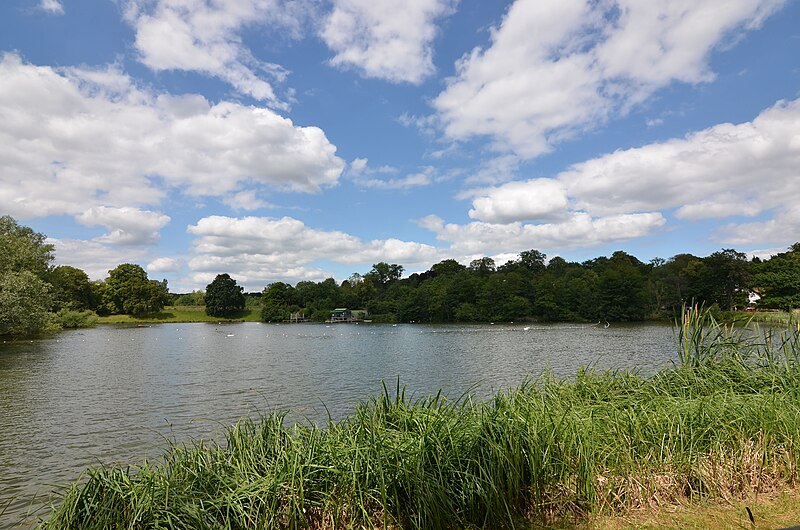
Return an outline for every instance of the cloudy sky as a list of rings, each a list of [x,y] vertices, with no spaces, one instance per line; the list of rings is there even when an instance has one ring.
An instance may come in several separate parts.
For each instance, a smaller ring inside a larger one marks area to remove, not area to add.
[[[59,263],[81,267],[97,280],[122,261],[140,263],[154,279],[167,278],[173,293],[204,287],[217,273],[227,272],[252,291],[275,281],[343,279],[380,261],[403,264],[407,272],[424,270],[437,261],[493,256],[499,264],[530,248],[577,262],[623,249],[645,261],[684,252],[705,255],[722,248],[765,254],[800,240],[800,2],[776,0],[522,0],[508,2],[475,0],[3,0],[0,4],[0,211],[51,237]]]

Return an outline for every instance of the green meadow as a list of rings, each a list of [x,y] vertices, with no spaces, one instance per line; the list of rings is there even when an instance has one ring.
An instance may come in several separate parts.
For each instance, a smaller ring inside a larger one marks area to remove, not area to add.
[[[250,309],[245,309],[233,313],[225,318],[206,315],[204,306],[167,306],[162,311],[141,317],[121,314],[99,317],[97,324],[126,324],[149,323],[181,323],[204,322],[235,322],[239,321],[256,322],[260,321],[260,308]]]

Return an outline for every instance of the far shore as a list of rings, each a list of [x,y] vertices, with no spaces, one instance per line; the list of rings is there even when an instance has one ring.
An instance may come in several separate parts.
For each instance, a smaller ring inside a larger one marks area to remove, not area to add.
[[[202,322],[215,323],[260,322],[260,307],[246,308],[227,317],[210,316],[206,314],[204,306],[167,306],[160,312],[150,315],[139,317],[135,317],[131,315],[116,315],[102,316],[98,318],[97,324],[144,324],[167,323],[198,323]],[[743,311],[722,313],[720,320],[742,322],[752,321],[760,323],[787,324],[793,321],[800,322],[800,315],[796,309],[793,313],[782,311],[759,311],[751,312]],[[672,321],[665,315],[662,320]]]
[[[157,313],[141,317],[135,317],[131,315],[112,315],[99,317],[97,324],[142,324],[165,323],[190,323],[207,322],[211,323],[220,322],[260,322],[260,308],[247,308],[237,312],[228,317],[211,316],[206,314],[204,306],[169,306]]]

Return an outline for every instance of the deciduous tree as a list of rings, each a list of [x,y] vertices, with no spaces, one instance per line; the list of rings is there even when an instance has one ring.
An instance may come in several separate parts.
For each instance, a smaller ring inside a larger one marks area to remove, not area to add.
[[[54,268],[47,276],[53,287],[53,309],[57,311],[63,309],[78,311],[94,309],[96,305],[93,296],[91,284],[87,275],[83,270],[69,266],[62,265]]]
[[[206,307],[206,314],[214,316],[227,316],[234,312],[244,309],[245,305],[245,299],[242,287],[237,285],[236,281],[226,273],[217,275],[215,279],[206,287],[205,301]]]
[[[714,291],[716,301],[723,310],[731,310],[746,303],[746,290],[749,285],[750,275],[749,265],[746,254],[737,251],[733,249],[724,249],[709,256],[702,261],[709,267],[710,274],[709,278]]]
[[[51,303],[50,286],[31,271],[23,270],[18,272],[13,271],[0,274],[0,335],[17,336],[29,336],[39,334],[57,329],[53,316],[49,311]]]
[[[19,225],[11,216],[0,216],[0,273],[11,272],[29,271],[44,280],[53,259],[53,245],[46,242],[46,235],[35,232],[31,228]]]
[[[800,243],[795,243],[787,252],[778,254],[755,266],[755,272],[752,283],[760,295],[759,306],[789,310],[800,307]]]
[[[275,282],[265,288],[262,295],[262,304],[261,319],[266,322],[279,322],[287,319],[290,312],[289,306],[294,304],[294,287],[283,282]]]
[[[142,267],[136,264],[124,263],[109,272],[109,278],[105,281],[109,288],[114,307],[114,312],[139,316],[160,311],[169,300],[169,296],[166,279],[162,281],[150,280]]]

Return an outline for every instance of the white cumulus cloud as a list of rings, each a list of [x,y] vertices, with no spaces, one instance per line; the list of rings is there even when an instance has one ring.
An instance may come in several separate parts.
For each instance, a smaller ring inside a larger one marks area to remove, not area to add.
[[[396,82],[420,83],[435,72],[433,62],[433,42],[437,32],[436,21],[452,13],[456,0],[410,0],[399,2],[388,0],[333,0],[333,10],[326,19],[320,36],[335,54],[330,63],[335,66],[355,68],[365,76]]]
[[[321,230],[306,226],[302,221],[289,217],[278,218],[254,217],[237,218],[221,216],[209,216],[188,227],[188,232],[196,236],[191,252],[195,255],[187,264],[195,275],[212,276],[220,272],[230,272],[252,287],[279,280],[323,279],[331,275],[313,263],[320,261],[328,261],[369,267],[373,262],[386,261],[408,265],[420,264],[429,265],[444,258],[441,250],[430,245],[393,239],[364,241],[352,235],[337,230]]]
[[[260,199],[254,190],[246,190],[230,195],[223,200],[225,204],[226,204],[237,210],[253,210],[270,207],[270,204]]]
[[[307,16],[306,2],[274,0],[229,0],[224,2],[203,0],[128,0],[125,4],[125,18],[135,30],[135,47],[143,64],[155,71],[168,70],[195,71],[217,77],[233,86],[237,91],[279,107],[285,107],[276,94],[272,83],[284,80],[286,71],[278,65],[256,59],[248,48],[242,43],[241,32],[248,25],[268,26],[270,30],[281,30],[288,36],[299,35],[302,22]]]
[[[0,202],[5,212],[22,218],[64,214],[78,215],[95,206],[138,207],[160,203],[169,188],[177,187],[193,195],[226,195],[248,184],[265,185],[284,190],[314,192],[337,183],[345,164],[319,127],[302,127],[268,109],[224,101],[213,105],[200,95],[172,96],[137,87],[131,78],[114,68],[98,70],[54,68],[27,64],[16,54],[6,53],[0,59],[0,178]]]
[[[478,168],[472,174],[467,177],[466,182],[471,183],[496,184],[512,180],[516,174],[520,165],[520,160],[518,156],[511,154],[498,156],[482,162]]]
[[[800,108],[800,100],[782,101],[763,111],[752,121],[739,124],[724,123],[691,134],[685,137],[612,153],[574,165],[558,176],[577,207],[599,215],[636,211],[659,210],[677,208],[676,216],[689,219],[730,217],[736,215],[752,216],[774,208],[788,207],[800,201]]]
[[[643,101],[655,91],[674,82],[699,83],[715,78],[707,63],[710,53],[737,33],[758,27],[764,19],[783,5],[785,0],[731,0],[721,3],[716,0],[666,0],[654,3],[631,0],[517,0],[509,9],[500,26],[493,29],[490,47],[473,49],[458,61],[456,75],[433,102],[444,127],[445,135],[456,140],[485,135],[493,139],[495,148],[531,158],[549,151],[554,144],[583,130],[593,127]]]
[[[64,8],[62,4],[59,0],[41,0],[39,5],[39,9],[45,12],[56,15],[63,15],[65,12]]]
[[[101,206],[91,208],[75,217],[76,221],[87,226],[104,226],[109,232],[95,239],[101,243],[106,243],[126,245],[143,245],[153,243],[159,239],[161,229],[169,223],[170,217],[161,213],[129,207],[114,208]]]
[[[102,280],[108,277],[108,272],[122,263],[137,263],[146,258],[147,252],[144,247],[136,246],[112,247],[95,240],[48,238],[47,242],[55,246],[55,262],[59,265],[67,265],[77,267],[85,271],[91,280]]]
[[[540,221],[562,217],[565,213],[568,201],[564,185],[552,179],[541,178],[523,182],[512,182],[499,187],[486,190],[485,194],[473,199],[473,208],[468,213],[471,218],[494,223],[502,223],[518,221]]]
[[[360,185],[367,188],[394,190],[404,190],[431,185],[437,180],[438,174],[437,169],[431,166],[423,167],[420,171],[398,178],[358,178],[354,181]],[[383,172],[396,172],[394,170]]]
[[[573,212],[562,220],[555,222],[537,224],[517,222],[507,223],[491,223],[478,221],[465,224],[447,223],[433,214],[421,220],[420,225],[434,232],[438,240],[450,243],[450,251],[456,255],[489,255],[503,253],[514,253],[533,248],[545,249],[582,248],[631,239],[646,235],[666,224],[665,218],[659,213],[626,214],[595,218],[584,212]]]
[[[149,262],[146,267],[147,271],[155,273],[170,272],[177,272],[183,267],[184,263],[183,259],[164,257],[160,257]]]
[[[626,234],[632,219],[636,226],[660,226],[663,220],[662,214],[671,211],[678,219],[693,220],[763,216],[761,220],[745,223],[728,223],[710,234],[716,240],[731,244],[790,243],[791,234],[800,230],[800,155],[800,100],[779,102],[762,112],[750,122],[736,124],[724,123],[678,138],[611,153],[576,164],[550,179],[535,179],[465,192],[460,197],[472,199],[471,217],[487,223],[502,224],[555,220],[560,222],[532,226],[524,230],[545,235],[553,242],[556,234],[566,235],[566,245],[572,239],[565,227],[588,226],[586,216],[592,216],[591,224],[599,229],[601,220],[618,219],[626,222],[622,225],[607,225],[594,236],[587,237],[587,243],[604,238],[599,233]],[[472,223],[468,228],[448,225],[456,241],[464,241],[471,232],[481,241],[484,231],[504,231],[491,225]],[[660,216],[655,224],[655,217],[635,217],[641,213]],[[511,232],[522,231],[524,225],[515,226]],[[449,233],[436,224],[438,234]],[[571,221],[561,222],[561,217],[572,216]]]
[[[744,223],[731,223],[722,227],[715,235],[716,239],[729,244],[738,245],[756,245],[770,243],[790,245],[800,239],[800,208],[795,201],[793,204],[785,206],[779,209],[774,216],[764,221],[760,221]]]

